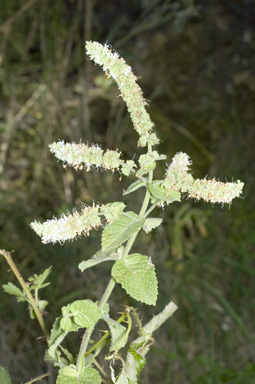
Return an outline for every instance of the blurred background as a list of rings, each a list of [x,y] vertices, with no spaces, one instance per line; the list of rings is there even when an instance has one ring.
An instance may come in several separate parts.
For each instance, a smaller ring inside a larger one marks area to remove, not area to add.
[[[147,307],[129,299],[118,286],[110,301],[115,310],[120,312],[122,303],[137,306],[144,323],[173,299],[180,309],[155,335],[155,343],[148,356],[148,361],[139,383],[176,384],[251,384],[255,382],[254,305],[255,268],[254,255],[255,231],[254,191],[255,160],[254,156],[255,134],[254,102],[255,98],[255,6],[254,0],[107,0],[11,0],[1,0],[0,11],[0,249],[15,250],[13,256],[25,279],[52,265],[51,285],[43,291],[43,298],[49,301],[46,323],[51,326],[61,307],[74,300],[87,297],[98,301],[108,281],[111,265],[102,264],[82,274],[77,267],[80,261],[88,258],[100,248],[100,233],[63,245],[43,245],[29,226],[30,221],[49,219],[84,203],[121,201],[123,189],[127,187],[127,178],[120,180],[118,174],[78,171],[68,168],[64,169],[49,152],[48,144],[58,140],[101,144],[103,149],[120,149],[124,158],[137,158],[141,150],[136,148],[138,138],[117,88],[85,55],[84,42],[88,39],[110,44],[131,66],[149,103],[148,109],[161,141],[158,151],[166,154],[169,162],[176,152],[184,151],[193,159],[193,177],[215,177],[222,181],[245,181],[243,199],[235,199],[231,207],[186,200],[158,211],[165,223],[147,237],[141,235],[134,249],[152,257],[159,280],[159,297],[156,307]],[[4,293],[1,287],[0,294],[0,364],[9,370],[14,384],[19,384],[48,371],[43,359],[45,347],[38,324],[30,319],[25,305]],[[2,257],[0,261],[0,285],[16,281]],[[138,193],[134,202],[129,194],[124,201],[137,210],[143,197]],[[76,352],[80,338],[69,341],[69,348]],[[158,177],[164,175],[165,165],[161,161]],[[41,383],[53,383],[48,378]]]

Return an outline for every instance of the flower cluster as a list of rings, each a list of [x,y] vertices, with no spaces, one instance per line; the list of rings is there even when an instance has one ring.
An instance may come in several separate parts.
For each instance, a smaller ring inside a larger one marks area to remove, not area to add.
[[[64,166],[67,165],[72,166],[76,169],[86,169],[88,172],[92,166],[97,168],[101,167],[105,170],[118,170],[127,177],[132,172],[134,172],[136,165],[132,160],[125,161],[120,159],[121,152],[116,151],[112,150],[108,150],[105,152],[97,145],[88,146],[82,143],[77,144],[73,143],[64,143],[64,141],[58,141],[60,142],[55,142],[49,145],[50,151],[55,154],[58,159],[64,162]]]
[[[111,52],[107,45],[104,46],[96,42],[86,42],[86,49],[87,53],[93,61],[103,67],[103,70],[116,81],[122,97],[125,102],[135,129],[138,133],[140,137],[138,144],[141,146],[145,146],[148,144],[153,145],[158,144],[159,141],[156,135],[152,130],[154,125],[150,118],[150,117],[145,108],[147,104],[143,97],[141,89],[136,82],[137,78],[132,72],[131,67],[126,64],[124,58],[119,58],[119,54]]]
[[[141,169],[142,170],[138,171],[138,175],[146,173],[152,170],[156,167],[156,161],[159,160],[165,160],[166,158],[166,156],[165,155],[161,155],[156,151],[152,151],[145,154],[140,155],[139,159],[138,161]]]
[[[183,192],[187,192],[192,184],[193,182],[193,177],[189,173],[189,167],[192,163],[189,157],[186,153],[178,152],[173,158],[171,163],[168,167],[163,185],[167,191],[176,190]]]
[[[126,205],[124,203],[120,202],[116,202],[112,203],[109,203],[101,207],[100,211],[101,211],[108,223],[111,223],[118,218],[124,209]]]
[[[189,172],[189,167],[191,164],[191,160],[187,154],[180,152],[173,157],[172,161],[167,170],[164,181],[162,185],[166,190],[168,192],[175,190],[182,192],[187,192],[189,198],[194,198],[197,200],[203,199],[207,202],[218,203],[225,203],[230,204],[235,197],[240,197],[244,184],[239,180],[235,183],[231,183],[229,182],[225,183],[214,180],[216,179],[211,180],[203,179],[204,180],[197,179],[193,179],[192,175]]]
[[[235,197],[240,197],[244,184],[239,180],[236,182],[229,182],[225,183],[214,180],[216,179],[211,180],[203,179],[204,180],[196,179],[193,183],[189,190],[189,197],[194,198],[200,201],[201,198],[207,202],[218,203],[225,203],[230,204]]]
[[[74,210],[72,214],[68,213],[67,215],[63,214],[60,219],[54,218],[43,223],[40,223],[36,221],[30,224],[32,228],[41,238],[43,243],[54,243],[58,242],[62,244],[67,240],[72,240],[82,235],[88,236],[91,230],[99,228],[102,225],[100,216],[105,215],[106,221],[110,223],[117,219],[125,207],[125,204],[121,202],[116,202],[101,206],[97,205],[93,205],[92,207],[86,206],[82,207],[81,212]]]

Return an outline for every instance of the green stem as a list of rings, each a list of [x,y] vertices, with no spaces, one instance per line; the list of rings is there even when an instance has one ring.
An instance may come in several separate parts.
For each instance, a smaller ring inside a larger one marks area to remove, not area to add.
[[[32,307],[36,316],[40,326],[47,340],[49,339],[49,335],[43,318],[34,298],[29,289],[21,274],[15,264],[11,256],[11,253],[5,250],[0,250],[0,254],[5,257],[6,260],[24,291],[26,295],[27,299],[29,303]]]
[[[76,369],[78,373],[81,373],[83,364],[82,363],[82,359],[86,352],[91,335],[95,326],[96,325],[94,325],[87,328],[83,336],[77,360]],[[101,299],[99,304],[99,308],[103,308],[104,304],[105,305],[109,298],[113,290],[116,283],[115,279],[111,278],[107,287]]]
[[[159,198],[158,200],[155,201],[145,213],[143,217],[145,218],[146,217],[152,212],[154,208],[158,206],[160,202]]]
[[[48,372],[47,374],[43,374],[25,383],[26,384],[30,384],[40,381],[44,378],[50,376],[50,375]]]
[[[150,199],[150,193],[147,187],[143,203],[141,209],[139,213],[138,218],[139,219],[145,218],[145,213],[147,209]],[[128,241],[125,248],[124,256],[127,256],[137,236],[139,231],[138,231],[132,235]],[[151,183],[152,181],[153,175],[153,171],[150,171],[149,174],[148,178],[148,182]],[[149,147],[149,152],[151,149],[151,147]]]
[[[110,334],[110,331],[107,331],[101,338],[98,342],[93,345],[93,347],[91,347],[89,351],[86,352],[85,356],[87,356],[96,349],[97,349],[97,347],[101,345],[104,346],[105,342]],[[120,323],[125,320],[125,319],[127,316],[126,312],[124,312],[117,320],[118,323]]]
[[[107,302],[115,286],[116,282],[117,281],[113,278],[111,278],[105,291],[101,299],[99,304],[99,308],[103,308],[103,307]]]
[[[93,332],[95,325],[93,325],[86,330],[83,336],[77,360],[76,369],[78,373],[81,373],[83,364],[82,363],[83,358],[86,354],[86,352],[92,332]],[[115,286],[116,282],[114,278],[111,278],[109,283],[101,299],[99,304],[99,308],[103,308],[103,307],[107,302]],[[148,189],[147,189],[141,209],[138,216],[139,220],[143,218],[148,206],[150,199],[150,193]],[[124,256],[127,256],[137,236],[139,231],[135,232],[129,239],[125,247]],[[153,176],[153,171],[150,171],[148,177],[148,182],[152,182]],[[148,146],[148,152],[151,152],[151,146]]]

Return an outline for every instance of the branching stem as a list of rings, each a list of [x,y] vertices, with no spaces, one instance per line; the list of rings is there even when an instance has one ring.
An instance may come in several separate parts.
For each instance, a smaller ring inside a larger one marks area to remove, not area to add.
[[[21,286],[26,294],[27,300],[32,307],[40,326],[47,340],[49,339],[49,334],[46,327],[42,314],[39,309],[34,298],[29,289],[20,272],[16,266],[11,256],[11,252],[9,252],[5,250],[0,250],[0,253],[6,260]]]
[[[83,364],[82,364],[84,356],[86,356],[86,352],[92,333],[94,329],[95,325],[87,328],[83,336],[77,360],[76,367],[78,374],[81,373]],[[111,278],[105,291],[100,301],[99,306],[102,309],[107,302],[115,286],[116,282],[114,278]],[[144,199],[138,218],[141,219],[143,218],[148,206],[150,199],[150,193],[147,188]],[[127,256],[137,236],[139,231],[135,232],[129,239],[125,247],[125,250],[123,256]],[[153,171],[149,171],[148,182],[152,182],[153,175]],[[151,152],[151,147],[152,146],[148,145],[148,152]]]

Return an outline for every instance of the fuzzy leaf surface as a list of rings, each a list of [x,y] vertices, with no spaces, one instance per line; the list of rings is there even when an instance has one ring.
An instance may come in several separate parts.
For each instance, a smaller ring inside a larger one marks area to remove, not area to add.
[[[112,351],[116,349],[118,350],[124,347],[127,341],[128,336],[126,327],[120,324],[116,321],[110,318],[104,317],[104,319],[109,327],[111,334],[112,340],[111,342],[110,351]]]
[[[70,311],[74,316],[74,322],[78,325],[82,326],[83,327],[88,327],[93,325],[99,320],[101,316],[101,312],[97,305],[98,304],[96,304],[90,300],[77,300],[70,305]]]
[[[56,382],[56,384],[101,384],[101,378],[97,370],[93,369],[92,367],[88,367],[84,369],[82,373],[77,378],[77,373],[74,367],[65,367],[60,369]]]
[[[71,318],[67,317],[69,318],[62,318],[60,322],[61,329],[68,332],[69,331],[71,330],[72,322]]]
[[[179,191],[166,191],[165,188],[159,185],[159,181],[158,181],[154,183],[149,183],[148,186],[150,192],[153,198],[156,199],[167,202],[167,203],[171,203],[175,201],[180,201],[181,199],[181,195]]]
[[[68,331],[63,330],[60,325],[61,325],[61,320],[64,320],[59,317],[55,319],[55,321],[52,328],[49,341],[49,343],[48,341],[49,347],[46,353],[45,357],[46,361],[53,363],[61,363],[61,360],[59,351],[57,350],[60,345],[69,332],[73,331],[77,331],[80,327],[76,324],[72,324],[72,325]]]
[[[135,299],[149,305],[155,305],[157,297],[158,291],[158,286],[157,279],[154,266],[148,257],[137,253],[135,254],[131,254],[127,257],[123,259],[116,261],[112,269],[112,276],[117,282],[121,284],[128,294]]]
[[[82,272],[87,269],[103,262],[108,261],[113,261],[118,260],[119,256],[115,253],[110,253],[110,255],[108,251],[107,253],[101,252],[99,252],[95,254],[91,259],[87,260],[81,262],[78,267]]]
[[[0,365],[0,383],[3,384],[11,384],[11,380],[10,376],[8,372],[4,367]]]
[[[38,275],[40,276],[34,275],[36,276],[32,277],[29,279],[28,280],[33,282],[33,285],[32,283],[31,288],[36,289],[41,289],[51,284],[49,283],[51,282],[44,283],[45,281],[48,277],[51,272],[52,268],[53,267],[50,267],[46,269],[45,270],[42,274]]]
[[[127,376],[126,370],[123,368],[120,375],[117,380],[116,383],[117,384],[130,384],[130,383]]]
[[[2,285],[3,288],[5,292],[11,295],[17,296],[17,297],[25,300],[25,294],[15,285],[10,282],[7,284]]]
[[[129,349],[127,356],[126,363],[126,368],[127,374],[129,378],[137,380],[142,370],[146,363],[146,360],[144,356],[148,351],[150,349],[146,346],[140,347],[141,353],[138,348],[138,350],[133,349]]]
[[[133,192],[142,187],[146,185],[145,184],[143,181],[139,180],[131,184],[128,188],[123,194],[124,195],[126,195]]]
[[[147,233],[148,233],[153,229],[157,227],[162,223],[163,219],[159,218],[147,218],[149,219],[145,219],[145,221],[143,225],[143,230]]]
[[[148,186],[150,193],[155,197],[160,200],[162,200],[164,199],[166,195],[165,196],[165,191],[163,187],[161,187],[158,185],[153,184],[149,183]]]
[[[145,219],[137,220],[137,215],[132,212],[127,212],[122,214],[119,218],[112,223],[107,225],[102,234],[102,251],[106,251],[109,249],[115,248],[127,240],[133,234],[139,230],[142,226]]]

